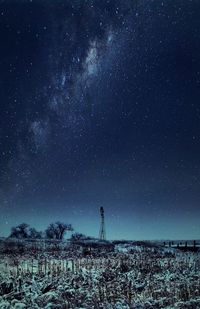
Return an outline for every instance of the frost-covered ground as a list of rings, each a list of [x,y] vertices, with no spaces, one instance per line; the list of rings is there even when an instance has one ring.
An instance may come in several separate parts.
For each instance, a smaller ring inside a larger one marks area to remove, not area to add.
[[[79,309],[106,308],[117,308],[115,309],[132,308],[138,309],[147,308],[164,308],[168,309],[177,308],[192,308],[196,309],[200,308],[200,253],[185,253],[175,250],[168,252],[164,249],[153,248],[146,248],[139,246],[129,246],[127,244],[115,246],[115,252],[101,252],[93,251],[92,256],[82,257],[77,255],[76,249],[74,249],[74,259],[71,250],[70,255],[66,252],[59,258],[59,253],[53,254],[48,253],[16,255],[10,253],[2,255],[0,259],[0,309],[9,309],[13,308],[18,309],[27,308],[32,309],[36,308],[55,309],[75,308]]]

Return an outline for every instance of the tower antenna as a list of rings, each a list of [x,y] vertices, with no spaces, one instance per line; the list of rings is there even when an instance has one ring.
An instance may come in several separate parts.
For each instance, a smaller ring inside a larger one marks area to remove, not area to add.
[[[101,221],[100,225],[99,238],[101,240],[106,240],[105,226],[104,213],[104,209],[101,205],[100,210]]]

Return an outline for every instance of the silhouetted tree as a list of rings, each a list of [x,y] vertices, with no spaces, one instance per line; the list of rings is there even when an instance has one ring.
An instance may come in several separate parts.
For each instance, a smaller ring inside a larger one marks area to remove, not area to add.
[[[52,239],[56,239],[56,232],[54,224],[53,223],[49,225],[45,231],[46,238]]]
[[[29,236],[29,225],[25,223],[23,223],[15,227],[12,227],[10,236],[8,237],[21,238],[28,238]]]
[[[47,238],[52,239],[62,240],[63,239],[66,232],[69,231],[73,231],[72,225],[70,224],[66,224],[59,221],[58,222],[50,224],[45,231],[45,234]]]
[[[29,231],[29,238],[36,239],[41,239],[42,237],[42,232],[37,231],[35,228],[30,228]]]
[[[42,238],[42,232],[37,231],[35,228],[31,228],[28,224],[24,223],[21,224],[15,227],[12,227],[10,236],[9,237],[24,239],[31,238],[33,239],[38,238],[36,239]]]
[[[76,241],[83,240],[87,239],[87,238],[84,234],[80,233],[74,233],[73,235],[72,233],[71,239],[72,241]]]

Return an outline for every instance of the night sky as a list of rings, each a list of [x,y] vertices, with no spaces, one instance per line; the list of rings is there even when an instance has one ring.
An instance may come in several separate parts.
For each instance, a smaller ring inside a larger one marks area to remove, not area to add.
[[[93,236],[99,236],[99,207],[104,206],[106,217],[106,233],[108,239],[194,239],[200,236],[199,218],[200,214],[200,0],[170,0],[166,1],[136,0],[56,0],[0,0],[0,235],[7,236],[11,227],[24,221],[40,230],[45,229],[48,224],[60,220],[72,224],[76,231]]]

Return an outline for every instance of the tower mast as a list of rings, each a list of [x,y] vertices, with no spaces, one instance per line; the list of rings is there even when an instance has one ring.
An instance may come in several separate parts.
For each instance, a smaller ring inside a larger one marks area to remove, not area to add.
[[[106,240],[105,226],[104,213],[104,208],[102,207],[100,207],[100,211],[101,221],[100,225],[99,238],[101,240]]]

